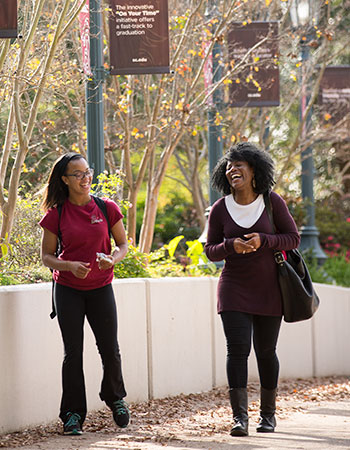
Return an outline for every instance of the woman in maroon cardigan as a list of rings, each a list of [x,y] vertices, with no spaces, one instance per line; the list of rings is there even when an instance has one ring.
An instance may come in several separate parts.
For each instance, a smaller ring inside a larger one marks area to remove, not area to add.
[[[295,223],[289,212],[285,202],[277,193],[271,192],[274,181],[274,165],[270,156],[250,143],[245,142],[232,147],[218,162],[212,174],[212,186],[225,195],[212,206],[209,218],[209,226],[205,251],[209,259],[213,261],[226,260],[218,285],[218,312],[221,316],[227,343],[227,373],[234,424],[231,432],[232,436],[248,436],[247,362],[251,347],[252,336],[258,367],[261,387],[260,420],[257,428],[258,432],[273,432],[276,426],[275,413],[279,368],[279,363],[276,353],[276,347],[282,316],[281,296],[277,276],[277,269],[273,254],[274,250],[287,250],[299,247],[300,237]],[[270,195],[274,221],[277,231],[275,235],[272,230],[265,207],[264,194]]]

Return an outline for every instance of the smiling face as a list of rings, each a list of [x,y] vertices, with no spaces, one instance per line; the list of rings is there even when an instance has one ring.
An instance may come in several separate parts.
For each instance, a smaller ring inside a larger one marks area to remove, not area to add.
[[[87,162],[84,158],[77,158],[69,162],[66,169],[65,174],[62,178],[63,182],[68,186],[69,195],[88,196],[91,188],[93,172],[90,171],[89,166]]]
[[[235,191],[240,191],[247,190],[253,191],[252,185],[252,181],[254,177],[254,172],[251,166],[245,161],[228,161],[226,168],[226,177],[231,187]]]

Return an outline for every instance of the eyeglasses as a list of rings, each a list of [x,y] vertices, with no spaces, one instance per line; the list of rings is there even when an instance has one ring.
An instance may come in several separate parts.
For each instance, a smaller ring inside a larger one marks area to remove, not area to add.
[[[85,178],[86,177],[92,177],[94,172],[94,169],[90,168],[85,171],[86,172],[78,171],[73,174],[66,174],[66,176],[73,176],[79,181]]]

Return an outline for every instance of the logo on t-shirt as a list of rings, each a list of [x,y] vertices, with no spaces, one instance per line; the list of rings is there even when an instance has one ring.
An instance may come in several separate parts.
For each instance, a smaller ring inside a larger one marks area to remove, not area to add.
[[[96,215],[92,215],[91,220],[91,224],[94,224],[103,222],[103,219],[102,218],[98,218]]]

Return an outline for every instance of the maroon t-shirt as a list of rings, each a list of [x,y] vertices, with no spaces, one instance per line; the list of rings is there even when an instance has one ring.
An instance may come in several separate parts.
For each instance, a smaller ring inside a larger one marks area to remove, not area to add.
[[[81,279],[74,276],[72,272],[68,271],[60,271],[54,270],[53,275],[55,281],[59,284],[81,290],[89,290],[99,288],[107,285],[111,283],[113,279],[113,268],[106,270],[100,270],[96,261],[96,253],[101,252],[109,255],[111,251],[111,243],[109,235],[107,221],[103,213],[92,198],[88,204],[82,206],[74,205],[67,199],[62,208],[60,219],[60,228],[62,239],[62,247],[59,259],[70,261],[78,261],[90,263],[91,271],[85,279]],[[51,208],[46,213],[39,223],[42,227],[47,229],[54,234],[58,236],[58,213],[57,208]],[[119,207],[111,200],[104,198],[106,205],[109,222],[111,229],[123,216]]]
[[[271,192],[271,198],[276,234],[272,234],[272,228],[265,208],[253,227],[245,228],[238,225],[229,214],[226,206],[224,197],[215,202],[211,209],[208,220],[209,226],[205,251],[209,259],[213,261],[225,260],[224,267],[218,283],[218,313],[225,311],[237,311],[260,315],[281,316],[282,312],[281,296],[277,276],[277,268],[273,254],[273,250],[288,250],[299,247],[300,237],[295,223],[284,200],[278,194]],[[244,254],[235,253],[233,243],[236,238],[254,232],[259,232],[262,246],[255,252]]]

